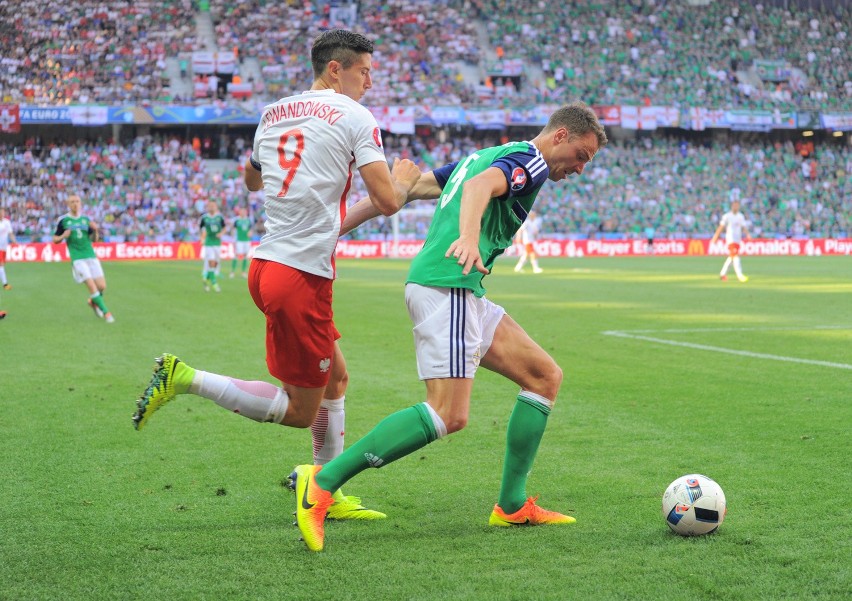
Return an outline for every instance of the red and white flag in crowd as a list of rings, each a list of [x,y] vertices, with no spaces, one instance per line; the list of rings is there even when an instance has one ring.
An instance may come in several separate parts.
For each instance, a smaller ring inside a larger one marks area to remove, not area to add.
[[[20,133],[20,120],[19,105],[0,104],[0,132],[5,133]]]

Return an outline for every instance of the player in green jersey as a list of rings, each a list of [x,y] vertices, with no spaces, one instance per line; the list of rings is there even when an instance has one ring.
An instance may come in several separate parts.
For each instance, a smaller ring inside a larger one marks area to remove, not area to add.
[[[202,247],[201,251],[203,262],[203,273],[204,289],[209,292],[211,288],[216,292],[222,291],[217,280],[220,272],[221,252],[221,236],[225,229],[225,220],[219,212],[218,204],[213,200],[207,202],[207,212],[201,217],[199,225]]]
[[[423,249],[412,262],[406,285],[406,303],[413,322],[418,371],[426,386],[426,401],[388,416],[363,438],[324,466],[299,465],[289,479],[297,495],[297,523],[310,550],[322,550],[324,542],[324,516],[334,490],[368,467],[381,467],[415,451],[437,439],[466,427],[474,374],[480,365],[513,381],[521,388],[508,423],[507,442],[500,494],[489,519],[489,525],[500,526],[574,523],[575,518],[541,508],[526,493],[526,481],[562,381],[561,367],[498,305],[485,298],[482,281],[528,215],[539,190],[546,180],[558,181],[581,172],[608,139],[593,111],[583,103],[574,103],[558,109],[535,139],[476,151],[461,162],[423,175],[408,199],[440,197]],[[348,213],[341,230],[343,234],[377,213],[360,200]]]
[[[103,299],[106,283],[102,267],[95,253],[92,242],[97,241],[99,236],[97,224],[88,217],[82,214],[82,204],[80,196],[76,194],[71,194],[66,201],[68,212],[59,219],[53,238],[55,245],[65,241],[72,263],[72,272],[75,279],[78,283],[86,283],[90,296],[88,303],[98,317],[103,317],[107,323],[114,323],[114,317],[107,307]]]
[[[232,227],[235,237],[235,253],[232,262],[232,266],[230,278],[234,278],[236,273],[238,260],[241,260],[241,274],[243,278],[248,278],[248,256],[250,251],[251,231],[253,224],[252,220],[248,218],[248,212],[246,208],[242,207],[238,209],[238,218],[234,220]]]

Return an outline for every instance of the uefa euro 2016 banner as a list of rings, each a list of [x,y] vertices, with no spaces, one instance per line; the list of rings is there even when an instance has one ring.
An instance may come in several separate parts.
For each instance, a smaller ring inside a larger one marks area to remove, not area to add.
[[[807,129],[852,130],[852,112],[783,111],[779,110],[734,110],[693,107],[595,105],[594,109],[602,123],[607,126],[638,130],[651,130],[659,128],[676,128],[696,130],[715,128],[758,131],[768,131],[772,129]],[[23,126],[41,124],[67,124],[90,127],[114,124],[212,124],[257,125],[263,107],[246,105],[234,106],[220,103],[212,105],[187,106],[171,105],[147,106],[106,106],[84,105],[57,107],[41,107],[29,105],[0,105],[0,131],[16,132]],[[526,107],[500,108],[415,105],[368,107],[383,130],[398,134],[413,134],[417,125],[453,125],[470,126],[480,129],[502,129],[511,125],[543,126],[558,105],[535,105]]]
[[[682,256],[724,255],[728,252],[723,241],[718,241],[712,245],[705,239],[663,239],[654,241],[653,248],[648,250],[645,239],[570,240],[544,239],[535,243],[536,253],[541,257],[558,257],[579,258],[584,257],[663,256]],[[100,260],[200,260],[200,242],[112,242],[94,244],[96,252]],[[757,239],[744,242],[741,250],[745,255],[768,256],[795,256],[852,255],[852,239],[821,238],[817,239]],[[398,241],[340,240],[335,253],[338,259],[413,258],[423,246],[423,240]],[[47,243],[31,243],[9,246],[6,259],[13,262],[49,262],[70,260],[66,246]],[[222,261],[234,258],[234,244],[222,243]],[[518,248],[509,248],[506,255],[516,255]]]

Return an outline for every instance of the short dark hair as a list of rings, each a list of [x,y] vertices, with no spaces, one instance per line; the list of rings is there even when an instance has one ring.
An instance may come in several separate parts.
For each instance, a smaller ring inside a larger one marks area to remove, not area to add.
[[[558,108],[551,116],[543,131],[550,132],[562,127],[567,128],[570,138],[582,137],[591,131],[596,135],[599,149],[605,146],[608,141],[603,125],[601,124],[592,108],[580,101],[576,101]]]
[[[359,55],[366,53],[373,54],[374,44],[363,35],[346,30],[338,29],[323,32],[315,38],[311,51],[311,60],[315,78],[319,77],[323,72],[330,61],[337,61],[345,68],[350,67]]]

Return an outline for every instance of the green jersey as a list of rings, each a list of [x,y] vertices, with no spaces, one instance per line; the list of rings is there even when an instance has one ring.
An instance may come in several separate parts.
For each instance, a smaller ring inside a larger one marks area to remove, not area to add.
[[[247,218],[239,218],[234,221],[234,228],[236,232],[236,240],[242,242],[250,241],[250,233],[253,224],[251,219]]]
[[[509,184],[509,191],[502,197],[492,198],[482,217],[479,250],[484,266],[490,271],[496,258],[512,245],[514,235],[524,221],[542,184],[547,180],[549,170],[538,150],[530,142],[517,142],[477,151],[458,164],[444,186],[422,249],[412,262],[407,281],[426,286],[471,289],[478,298],[486,294],[482,283],[483,275],[473,268],[468,275],[463,275],[456,258],[444,256],[450,246],[460,235],[459,221],[463,183],[492,166],[503,170]]]
[[[220,237],[225,228],[225,221],[221,214],[212,215],[205,213],[201,218],[199,227],[205,231],[204,246],[220,246],[221,242]]]
[[[79,259],[96,258],[96,254],[94,250],[90,236],[95,232],[91,225],[91,221],[88,216],[81,215],[73,218],[70,214],[66,214],[59,218],[55,232],[55,236],[60,236],[66,231],[71,231],[70,235],[66,240],[67,246],[71,260],[74,261]]]

